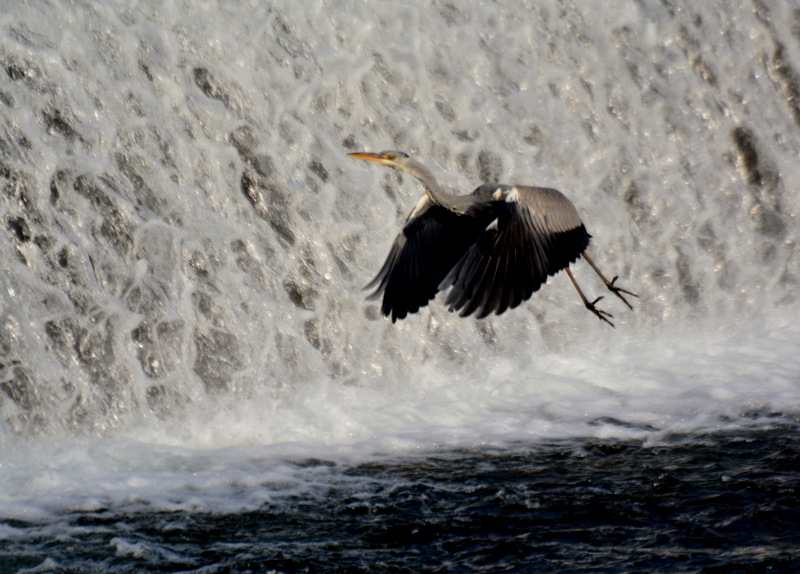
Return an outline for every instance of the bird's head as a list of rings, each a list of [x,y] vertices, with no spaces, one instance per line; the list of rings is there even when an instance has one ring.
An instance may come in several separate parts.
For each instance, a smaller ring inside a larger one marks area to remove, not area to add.
[[[389,150],[378,153],[365,152],[349,153],[350,157],[364,160],[388,167],[411,175],[419,180],[430,194],[435,194],[439,196],[439,201],[443,201],[442,196],[443,192],[440,189],[434,177],[425,166],[413,159],[405,152]],[[431,195],[431,199],[436,200],[433,195]]]

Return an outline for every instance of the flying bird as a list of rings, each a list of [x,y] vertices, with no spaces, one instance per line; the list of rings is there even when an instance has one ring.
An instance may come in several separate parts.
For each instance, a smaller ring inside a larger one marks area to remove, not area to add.
[[[549,277],[564,269],[577,290],[585,307],[601,320],[612,326],[612,315],[596,306],[603,297],[588,301],[568,266],[582,256],[609,289],[629,307],[633,308],[624,295],[639,296],[616,285],[618,275],[609,281],[585,252],[591,238],[573,204],[559,191],[547,188],[489,183],[481,185],[470,195],[457,195],[444,191],[427,168],[401,151],[385,151],[380,153],[358,152],[347,155],[408,173],[420,181],[426,192],[409,215],[403,228],[396,238],[381,269],[365,289],[376,289],[368,298],[376,299],[383,295],[381,311],[394,322],[416,312],[434,298],[438,291],[450,289],[445,301],[451,311],[459,311],[460,316],[476,315],[480,319],[494,312],[498,315],[530,298]]]

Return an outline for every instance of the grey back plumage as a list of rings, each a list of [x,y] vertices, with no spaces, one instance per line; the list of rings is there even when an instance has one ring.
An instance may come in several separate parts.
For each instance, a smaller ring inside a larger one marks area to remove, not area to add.
[[[498,209],[496,219],[490,222],[476,242],[469,246],[462,257],[440,283],[440,289],[452,288],[445,301],[451,311],[460,311],[461,317],[476,313],[480,319],[493,312],[500,314],[528,299],[547,279],[576,260],[589,244],[590,237],[571,202],[557,190],[522,186],[502,186],[494,191],[487,187]]]

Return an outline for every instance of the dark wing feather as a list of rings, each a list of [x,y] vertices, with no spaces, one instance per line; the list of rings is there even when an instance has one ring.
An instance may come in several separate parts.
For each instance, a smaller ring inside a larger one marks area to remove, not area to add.
[[[459,215],[428,200],[415,209],[401,232],[395,240],[384,264],[376,276],[364,289],[376,289],[368,298],[374,299],[383,294],[381,310],[385,316],[391,315],[393,322],[419,310],[434,298],[443,279],[482,233],[491,215],[483,215],[477,212],[467,215]]]
[[[589,244],[590,237],[571,204],[567,204],[571,211],[555,224],[540,213],[547,213],[548,204],[532,211],[524,202],[505,201],[495,204],[499,212],[496,222],[489,225],[455,265],[439,286],[443,289],[453,286],[446,300],[451,311],[459,310],[461,317],[476,313],[479,318],[494,312],[500,314],[528,299],[547,279],[576,260]],[[560,194],[546,200],[556,199],[559,203],[549,206],[551,210],[563,207]]]

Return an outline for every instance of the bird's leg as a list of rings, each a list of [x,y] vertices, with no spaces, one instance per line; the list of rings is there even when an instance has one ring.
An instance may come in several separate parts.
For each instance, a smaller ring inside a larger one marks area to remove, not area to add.
[[[610,281],[606,278],[588,255],[585,252],[581,254],[586,261],[602,280],[608,289],[614,293],[618,297],[632,310],[634,310],[632,306],[625,298],[622,293],[638,298],[638,295],[615,285],[618,276],[616,276]]]
[[[614,317],[609,313],[596,307],[595,304],[603,298],[602,295],[590,303],[582,291],[572,273],[569,267],[566,267],[566,271],[582,300],[586,308],[596,315],[600,320],[604,321],[613,327],[615,325],[607,318]]]

